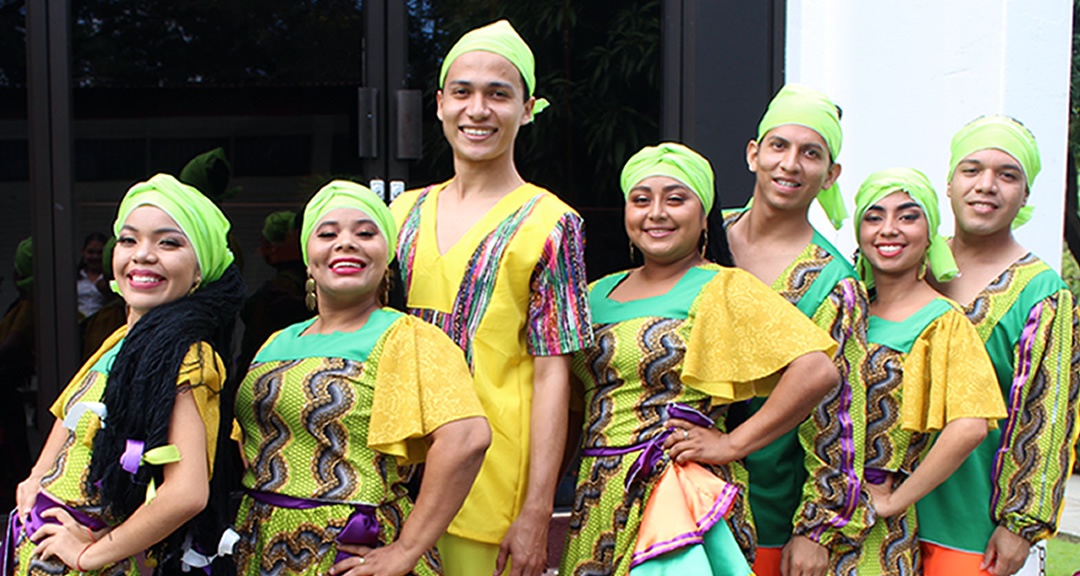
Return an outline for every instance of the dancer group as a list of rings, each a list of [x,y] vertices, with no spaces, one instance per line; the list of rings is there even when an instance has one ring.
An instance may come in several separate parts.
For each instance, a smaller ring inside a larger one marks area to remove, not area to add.
[[[560,575],[682,574],[816,576],[826,574],[1006,575],[1038,568],[1037,543],[1055,534],[1078,431],[1078,318],[1071,293],[1054,270],[1018,244],[1011,230],[1030,215],[1029,192],[1040,166],[1035,138],[1021,123],[1003,116],[981,116],[956,133],[945,193],[955,217],[955,237],[940,236],[939,198],[929,178],[914,168],[887,168],[869,176],[854,196],[858,253],[853,264],[812,227],[806,214],[816,199],[837,228],[847,215],[840,189],[841,112],[824,94],[788,84],[773,98],[745,155],[756,182],[749,206],[724,211],[716,205],[714,173],[707,159],[678,142],[646,147],[629,158],[621,173],[625,226],[636,267],[586,283],[583,218],[554,194],[521,179],[513,161],[517,132],[541,112],[532,53],[507,21],[466,33],[444,58],[436,107],[455,162],[451,180],[403,194],[389,206],[361,184],[337,179],[318,190],[304,210],[300,239],[313,318],[276,332],[258,349],[245,375],[229,373],[230,339],[245,289],[226,242],[230,224],[215,203],[164,173],[129,189],[114,222],[113,285],[127,303],[127,324],[103,342],[52,406],[56,421],[30,476],[20,485],[2,550],[4,574],[187,572],[257,575],[539,575],[545,570],[555,487],[571,456],[581,456]],[[386,306],[394,282],[405,291],[405,311]],[[419,479],[413,502],[407,483]]]

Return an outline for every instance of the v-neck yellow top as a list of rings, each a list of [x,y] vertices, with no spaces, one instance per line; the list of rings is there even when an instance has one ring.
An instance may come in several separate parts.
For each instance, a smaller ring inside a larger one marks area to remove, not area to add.
[[[552,193],[527,183],[502,198],[446,252],[440,254],[436,231],[438,197],[449,182],[402,194],[391,206],[399,227],[398,251],[409,312],[443,329],[463,350],[473,373],[477,392],[493,431],[493,440],[474,486],[448,531],[458,537],[498,544],[524,504],[529,464],[529,436],[534,367],[533,357],[567,354],[593,344],[583,250],[584,240],[582,217]]]

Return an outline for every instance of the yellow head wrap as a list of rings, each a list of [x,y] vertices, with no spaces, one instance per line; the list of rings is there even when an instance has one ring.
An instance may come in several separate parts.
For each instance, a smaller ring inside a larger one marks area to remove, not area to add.
[[[213,202],[193,187],[182,183],[169,174],[157,174],[145,182],[139,183],[130,188],[120,205],[114,225],[114,235],[119,237],[123,224],[134,209],[144,205],[154,206],[164,211],[178,224],[191,243],[196,255],[204,283],[212,283],[220,277],[234,260],[234,255],[228,247],[227,235],[230,228],[230,222]]]
[[[909,168],[890,168],[873,173],[861,185],[856,195],[855,235],[858,240],[862,217],[870,206],[896,192],[906,192],[919,206],[926,217],[928,223],[929,245],[926,258],[937,280],[943,282],[953,279],[959,270],[946,240],[937,232],[940,221],[937,195],[929,181],[922,172]],[[867,289],[874,286],[872,270],[864,256],[860,253],[856,262],[856,268]]]
[[[533,95],[536,86],[535,63],[532,51],[507,20],[500,20],[486,26],[472,30],[461,37],[444,59],[440,70],[439,85],[440,91],[444,86],[449,69],[454,60],[466,53],[476,51],[484,51],[496,54],[507,59],[519,70],[525,82],[525,88],[529,97]],[[532,113],[535,117],[551,104],[545,98],[538,98],[534,103]]]
[[[319,222],[331,211],[340,208],[351,208],[359,210],[370,216],[387,241],[388,251],[387,263],[392,262],[396,251],[397,237],[397,227],[392,214],[384,201],[364,186],[347,180],[335,180],[326,185],[315,194],[305,207],[301,232],[301,246],[304,264],[308,264],[307,243]]]
[[[780,125],[793,124],[804,126],[817,132],[825,142],[830,152],[832,162],[836,162],[841,149],[842,135],[838,108],[826,95],[811,88],[797,84],[788,84],[783,87],[772,100],[759,125],[757,140],[760,144],[767,133]],[[838,184],[834,183],[830,188],[819,192],[817,199],[834,227],[839,230],[844,219],[848,216]]]
[[[705,158],[684,145],[668,142],[652,147],[645,147],[630,158],[622,170],[620,181],[624,196],[628,197],[634,185],[649,177],[656,176],[667,176],[680,182],[695,194],[701,201],[705,214],[710,212],[715,201],[714,174],[711,166]]]
[[[1014,119],[999,115],[981,117],[964,126],[952,139],[949,178],[951,180],[959,163],[972,154],[985,149],[998,149],[1010,155],[1019,162],[1025,174],[1028,191],[1041,169],[1040,154],[1033,134],[1025,127]],[[1012,223],[1012,228],[1017,228],[1030,220],[1033,212],[1033,206],[1027,204],[1022,207]]]

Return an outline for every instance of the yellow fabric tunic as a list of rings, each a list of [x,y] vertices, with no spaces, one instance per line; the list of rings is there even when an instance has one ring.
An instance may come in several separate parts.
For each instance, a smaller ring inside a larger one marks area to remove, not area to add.
[[[474,384],[494,434],[480,474],[448,533],[484,543],[499,543],[524,505],[529,464],[529,433],[535,356],[568,354],[592,343],[582,249],[582,218],[550,192],[526,183],[500,200],[453,246],[440,255],[436,233],[437,197],[447,183],[401,195],[391,207],[400,228],[398,248],[409,312],[443,329],[464,351],[474,377]]]
[[[52,467],[41,480],[41,490],[68,506],[102,521],[100,502],[85,492],[85,479],[91,461],[94,436],[101,427],[100,418],[92,411],[86,411],[78,417]],[[182,363],[177,378],[177,387],[190,391],[206,428],[208,465],[213,465],[219,420],[219,394],[226,375],[222,360],[208,343],[200,342],[191,346]],[[100,402],[104,396],[109,370],[127,330],[126,324],[108,337],[98,351],[89,358],[51,407],[52,414],[62,421],[82,402]],[[54,574],[77,573],[54,558],[44,562],[34,556],[36,545],[27,538],[20,537],[16,550],[16,574]],[[90,574],[139,574],[136,558],[132,557]]]

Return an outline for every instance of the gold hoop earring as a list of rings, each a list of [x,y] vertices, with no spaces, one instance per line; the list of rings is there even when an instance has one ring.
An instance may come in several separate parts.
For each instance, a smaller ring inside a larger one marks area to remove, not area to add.
[[[708,230],[706,227],[703,231],[703,240],[700,253],[702,258],[706,258],[706,253],[709,241]]]
[[[927,270],[927,260],[924,258],[921,265],[917,275],[917,280],[923,281],[925,278]]]
[[[316,283],[313,277],[309,276],[305,284],[305,305],[309,311],[315,311],[317,307]]]

